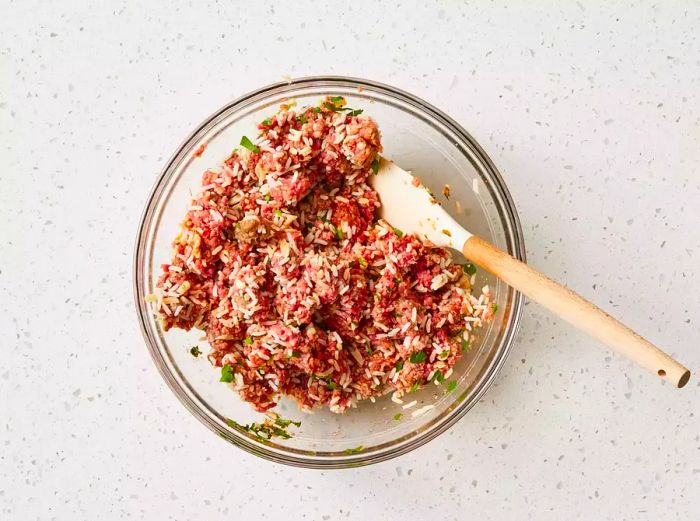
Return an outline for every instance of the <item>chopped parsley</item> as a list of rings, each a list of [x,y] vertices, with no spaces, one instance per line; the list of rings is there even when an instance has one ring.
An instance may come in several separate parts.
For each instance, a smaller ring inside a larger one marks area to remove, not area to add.
[[[344,236],[343,233],[341,229],[333,225],[329,220],[324,218],[324,217],[319,218],[324,222],[328,224],[329,224],[330,227],[335,236],[340,240],[344,240]]]
[[[272,197],[268,194],[267,193],[264,197],[264,199],[266,202],[270,202],[271,198]]]
[[[463,338],[461,340],[461,352],[463,352],[469,349],[470,348],[470,344],[469,341]]]
[[[319,107],[315,107],[311,110],[313,110],[313,113],[317,114],[321,112],[321,108]]]
[[[281,210],[280,209],[276,209],[275,211],[275,215],[278,217],[282,217],[282,215],[283,215]]]
[[[252,337],[246,337],[243,342],[244,342],[245,345],[251,345],[253,344],[253,340]]]
[[[298,427],[302,424],[299,422],[277,418],[273,421],[267,417],[262,423],[253,423],[246,425],[242,425],[231,419],[226,419],[226,424],[230,427],[242,429],[253,434],[257,437],[264,440],[269,440],[274,437],[278,437],[284,439],[289,439],[293,436],[287,432],[286,428],[292,424]]]
[[[306,115],[301,114],[303,115],[298,116],[298,118],[297,118],[300,123],[305,124],[308,122],[308,117],[307,119]]]
[[[470,276],[475,274],[477,270],[476,266],[474,264],[470,263],[465,263],[467,264],[462,265],[464,272],[466,272]]]
[[[457,385],[457,382],[455,381],[449,381],[447,387],[447,392],[452,392],[456,389]]]
[[[345,449],[343,452],[346,454],[356,454],[362,452],[364,448],[362,445],[361,445],[354,448]]]
[[[420,387],[420,382],[416,381],[411,387],[409,391],[409,392],[413,392],[417,391]]]
[[[198,356],[202,353],[201,352],[198,346],[193,346],[190,350],[190,354],[195,357],[200,357]]]
[[[375,158],[372,162],[371,164],[371,168],[372,172],[376,175],[378,173],[379,169],[379,160]]]
[[[327,380],[327,385],[328,389],[333,390],[334,390],[337,388],[337,384],[331,380],[329,380],[328,382]]]
[[[290,353],[285,356],[289,359],[294,358],[300,358],[300,356],[301,356],[299,352],[295,351],[292,350],[291,353]]]
[[[448,350],[444,350],[438,354],[438,359],[440,360],[444,360],[448,358],[450,353],[450,351]]]
[[[443,374],[439,371],[436,371],[433,376],[433,380],[437,381],[440,384],[444,382],[444,378]]]
[[[400,238],[401,238],[404,236],[404,232],[403,231],[399,229],[394,227],[395,228],[392,228],[395,234]]]
[[[492,303],[491,308],[494,314],[498,311],[498,306],[496,302]]]
[[[373,354],[373,350],[369,341],[368,341],[365,348],[368,355],[372,355]]]
[[[280,418],[276,418],[275,420],[275,424],[283,428],[285,428],[292,424],[296,426],[296,427],[300,427],[301,425],[301,421],[295,421],[287,419]]]
[[[232,366],[228,364],[227,364],[221,367],[221,374],[220,381],[223,382],[228,383],[232,382],[234,378],[234,374]]]
[[[397,421],[398,421],[402,418],[403,414],[402,413],[398,413],[394,415],[393,419]]]
[[[412,353],[410,357],[410,362],[416,364],[414,363],[419,363],[424,361],[427,357],[426,353],[424,351],[420,351],[418,352]]]
[[[404,361],[402,360],[398,362],[397,362],[395,366],[396,372],[401,371],[404,366]]]
[[[365,268],[368,266],[368,262],[362,257],[360,257],[359,256],[358,261],[361,267]]]
[[[241,140],[240,145],[254,153],[260,153],[260,149],[254,144],[251,141],[247,136],[243,136]]]
[[[359,115],[363,113],[363,109],[354,109],[346,106],[346,99],[342,96],[331,96],[328,101],[322,103],[322,106],[328,110],[334,112],[347,112],[347,115],[351,117]],[[314,109],[315,113],[317,111]],[[317,110],[320,112],[320,109]]]
[[[266,119],[262,121],[262,125],[266,126],[270,126],[272,125],[272,121],[268,118],[266,118]]]

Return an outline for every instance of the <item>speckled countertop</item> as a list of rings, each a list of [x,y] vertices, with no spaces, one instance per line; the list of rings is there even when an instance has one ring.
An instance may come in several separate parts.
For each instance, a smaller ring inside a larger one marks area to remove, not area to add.
[[[355,2],[341,9],[312,2],[248,2],[227,8],[228,2],[103,2],[87,8],[84,2],[38,2],[23,0],[0,4],[0,330],[3,357],[0,369],[0,520],[62,519],[538,519],[696,519],[700,510],[700,317],[700,8],[696,2],[629,2],[618,8],[586,2],[419,3]],[[165,160],[194,125],[227,101],[263,84],[315,73],[364,76],[401,87],[445,109],[481,142],[505,177],[520,212],[531,263],[591,298],[683,360],[696,374],[685,390],[675,390],[606,351],[536,307],[528,304],[518,342],[495,384],[472,412],[443,436],[410,454],[369,468],[327,472],[293,469],[255,459],[211,434],[177,402],[154,369],[137,326],[131,292],[131,254],[138,221],[146,196]]]

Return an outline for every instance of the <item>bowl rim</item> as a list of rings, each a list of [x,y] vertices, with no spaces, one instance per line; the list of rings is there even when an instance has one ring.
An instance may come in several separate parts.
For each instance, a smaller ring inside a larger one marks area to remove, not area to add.
[[[512,235],[506,237],[510,254],[522,261],[527,260],[521,225],[513,199],[499,172],[487,154],[473,137],[453,119],[434,106],[415,96],[395,87],[363,78],[324,75],[303,77],[266,85],[243,95],[223,106],[204,120],[183,140],[170,157],[157,177],[147,199],[139,221],[133,256],[133,283],[134,301],[142,334],[154,364],[173,393],[188,410],[211,430],[233,444],[253,454],[268,460],[293,466],[322,469],[356,467],[387,460],[414,450],[442,434],[466,414],[482,397],[500,372],[520,328],[523,310],[523,295],[513,289],[512,309],[501,344],[492,361],[467,398],[440,417],[436,418],[434,426],[429,430],[419,432],[399,445],[372,452],[320,457],[311,451],[274,451],[266,448],[264,444],[255,444],[244,438],[221,430],[208,414],[184,392],[182,387],[168,367],[168,363],[152,338],[147,323],[147,315],[151,310],[144,304],[143,271],[141,266],[146,245],[146,229],[150,227],[155,209],[162,193],[173,173],[172,167],[183,155],[188,146],[197,142],[201,133],[214,125],[222,115],[237,107],[241,108],[274,94],[292,93],[302,87],[362,87],[377,91],[408,104],[439,123],[458,136],[466,147],[459,147],[478,171],[488,176],[503,205],[501,210],[510,226]]]

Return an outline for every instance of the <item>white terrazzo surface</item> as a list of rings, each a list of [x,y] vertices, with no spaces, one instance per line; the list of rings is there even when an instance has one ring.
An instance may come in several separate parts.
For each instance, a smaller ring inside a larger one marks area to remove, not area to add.
[[[700,516],[700,373],[683,390],[673,390],[528,304],[517,345],[493,387],[473,411],[446,434],[409,455],[368,468],[327,472],[293,469],[255,459],[211,434],[178,403],[155,371],[137,327],[131,293],[131,249],[143,203],[165,159],[196,124],[224,103],[258,86],[292,76],[325,73],[362,76],[393,84],[435,103],[464,125],[483,145],[503,173],[519,209],[531,262],[609,309],[698,371],[700,364],[700,5],[696,2],[592,2],[403,2],[354,2],[342,8],[311,2],[163,2],[0,1],[0,346],[0,520],[187,519],[497,519],[692,520]]]

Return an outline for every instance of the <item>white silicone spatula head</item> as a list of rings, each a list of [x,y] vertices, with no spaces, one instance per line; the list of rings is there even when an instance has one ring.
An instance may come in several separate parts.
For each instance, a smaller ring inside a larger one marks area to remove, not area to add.
[[[438,246],[453,248],[461,251],[463,246],[472,235],[454,220],[437,202],[427,189],[420,184],[417,179],[391,161],[381,157],[378,174],[371,177],[370,182],[375,190],[379,193],[381,200],[380,216],[387,221],[404,232],[428,239],[432,243]]]

